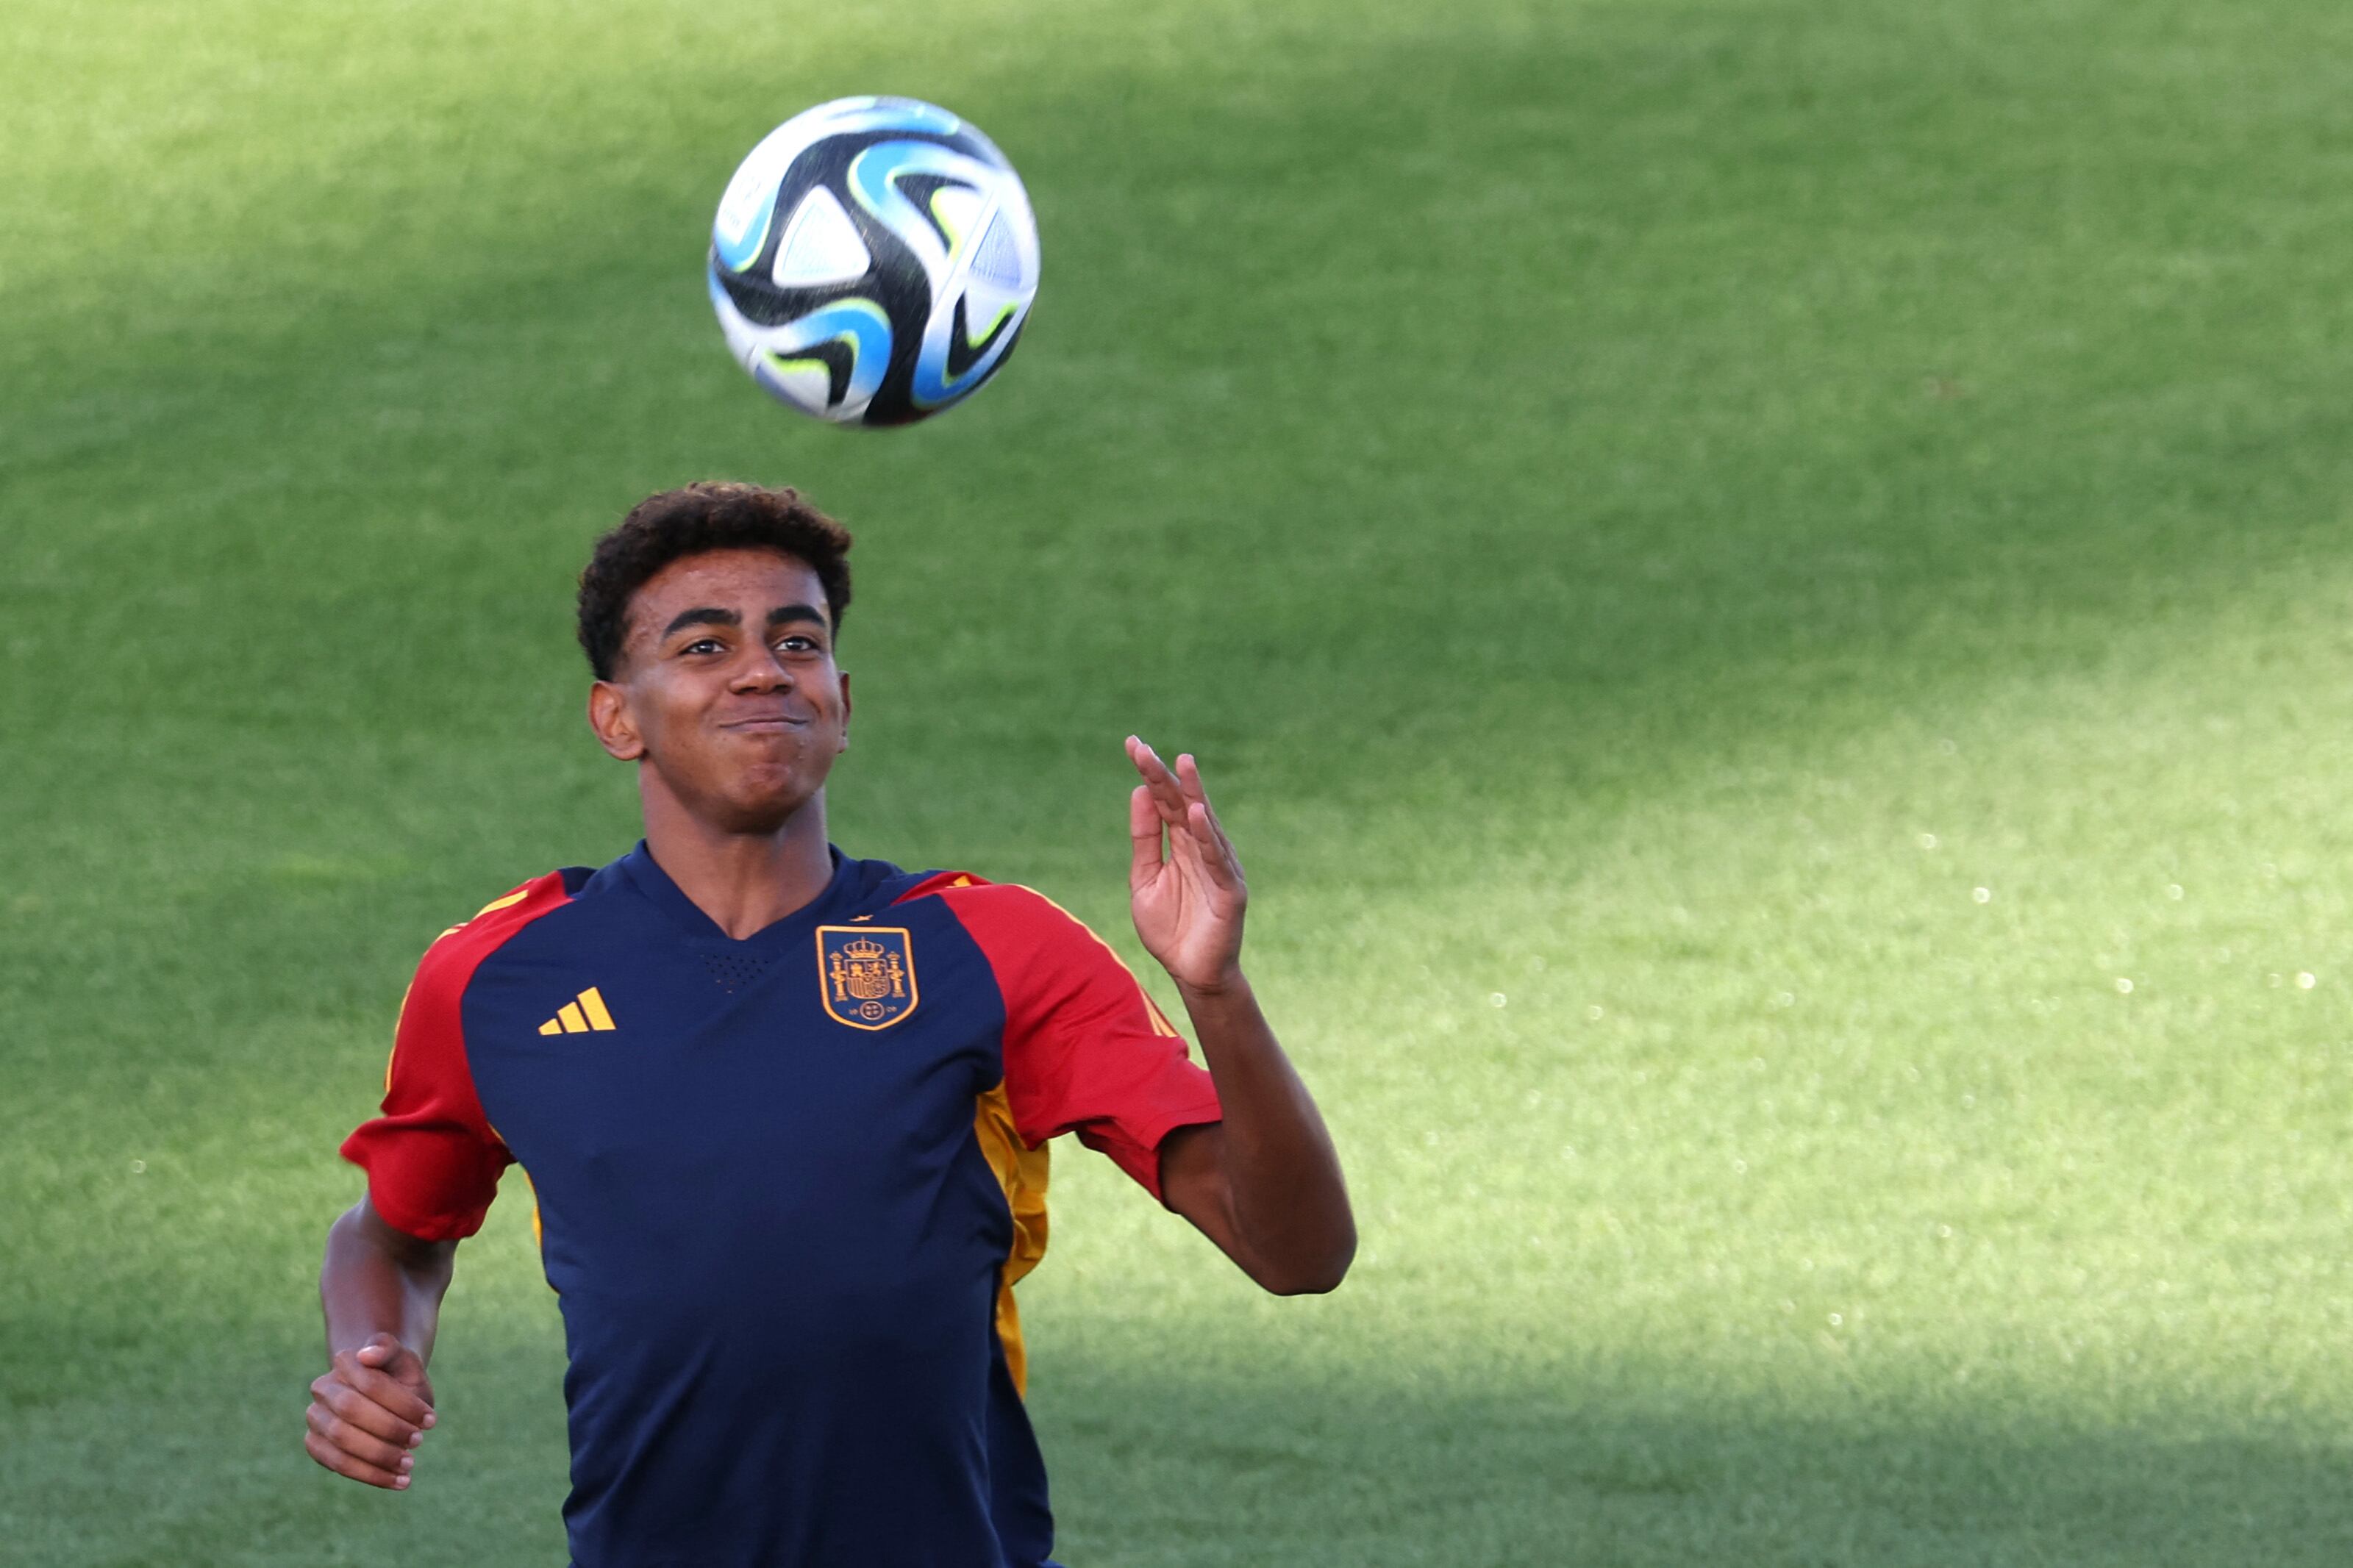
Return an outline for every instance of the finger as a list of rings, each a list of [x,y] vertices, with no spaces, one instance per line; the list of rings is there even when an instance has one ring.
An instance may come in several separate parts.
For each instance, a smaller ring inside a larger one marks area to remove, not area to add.
[[[1126,739],[1126,752],[1132,763],[1147,784],[1157,784],[1168,771],[1151,746],[1138,736],[1131,735]]]
[[[1198,804],[1206,818],[1209,834],[1209,840],[1233,862],[1239,872],[1239,860],[1227,838],[1213,805],[1208,799],[1196,757],[1188,753],[1180,755],[1176,766],[1176,775],[1188,804]]]
[[[1219,847],[1239,874],[1239,858],[1223,828],[1213,804],[1209,801],[1199,771],[1197,758],[1188,753],[1179,756],[1176,766],[1176,774],[1189,803],[1198,803],[1206,820],[1211,842]]]
[[[420,1427],[428,1428],[436,1423],[428,1387],[419,1388],[385,1371],[374,1370],[355,1362],[349,1365],[337,1365],[333,1375],[348,1388]]]
[[[432,1409],[436,1399],[424,1361],[412,1352],[404,1352],[402,1356],[390,1363],[383,1370],[385,1373],[425,1405],[427,1412],[421,1424],[429,1427],[435,1423]]]
[[[413,1435],[432,1426],[432,1410],[401,1384],[380,1373],[358,1367],[348,1373],[332,1373],[312,1384],[313,1397],[340,1415],[394,1441],[406,1443]]]
[[[1188,890],[1204,901],[1202,908],[1221,919],[1239,912],[1246,892],[1238,867],[1231,860],[1196,805],[1187,832],[1182,836],[1182,851],[1176,858]]]
[[[363,1358],[361,1364],[378,1368],[405,1386],[417,1392],[429,1406],[433,1402],[431,1384],[423,1358],[391,1334],[380,1331],[356,1352]]]
[[[1214,811],[1209,805],[1196,758],[1190,752],[1179,755],[1174,771],[1185,805],[1187,830],[1200,832],[1205,853],[1213,853],[1221,847],[1221,835],[1216,831]]]
[[[1164,822],[1174,827],[1183,820],[1185,798],[1177,779],[1148,744],[1133,736],[1131,756],[1151,793]]]
[[[1232,888],[1240,883],[1240,868],[1229,844],[1217,826],[1206,804],[1197,801],[1189,807],[1188,821],[1198,858],[1205,873],[1222,887]]]
[[[1138,735],[1131,734],[1126,738],[1125,746],[1129,756],[1138,770],[1148,777],[1166,769],[1154,748]]]
[[[343,1452],[373,1466],[396,1473],[406,1473],[414,1465],[409,1446],[385,1440],[333,1414],[326,1405],[315,1402],[308,1407],[307,1419],[311,1430]]]
[[[386,1489],[406,1489],[409,1484],[409,1476],[368,1464],[339,1449],[314,1432],[306,1431],[303,1441],[306,1450],[315,1461],[327,1469],[353,1479]]]
[[[1202,808],[1208,826],[1219,849],[1238,879],[1243,875],[1238,853],[1225,829],[1214,805],[1203,800]]]
[[[424,1428],[420,1423],[410,1420],[345,1384],[337,1384],[322,1391],[314,1389],[314,1405],[355,1427],[400,1448],[412,1447],[422,1439]]]
[[[336,1384],[322,1390],[314,1388],[312,1406],[401,1450],[415,1447],[424,1435],[422,1426],[401,1416],[345,1385]]]
[[[352,1353],[359,1364],[367,1368],[382,1370],[396,1377],[402,1374],[404,1359],[413,1359],[413,1355],[396,1335],[380,1331]]]
[[[1138,889],[1157,875],[1163,864],[1163,823],[1147,786],[1139,784],[1131,794],[1130,823],[1132,842],[1131,887]]]
[[[1187,835],[1198,835],[1205,854],[1232,858],[1231,846],[1225,837],[1213,805],[1208,802],[1195,760],[1188,754],[1179,758],[1177,766]]]
[[[1206,803],[1207,798],[1196,757],[1190,753],[1180,753],[1174,771],[1181,790],[1188,801]]]
[[[429,1426],[433,1399],[423,1360],[415,1352],[383,1334],[353,1352],[341,1352],[331,1358],[331,1364],[348,1384],[378,1398],[379,1394],[397,1395],[381,1398],[387,1406],[400,1411],[415,1405],[418,1422]]]

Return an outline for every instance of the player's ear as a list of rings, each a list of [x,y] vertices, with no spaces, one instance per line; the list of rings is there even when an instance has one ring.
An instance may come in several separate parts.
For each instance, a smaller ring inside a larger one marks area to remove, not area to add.
[[[842,716],[840,738],[837,754],[849,749],[849,729],[852,708],[849,674],[846,671],[837,671],[841,700]]]
[[[618,761],[638,761],[648,751],[637,730],[625,689],[615,681],[598,680],[592,683],[587,704],[587,721],[606,751]]]

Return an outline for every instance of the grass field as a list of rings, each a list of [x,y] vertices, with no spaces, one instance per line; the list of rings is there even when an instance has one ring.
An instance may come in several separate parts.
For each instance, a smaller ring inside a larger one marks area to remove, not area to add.
[[[584,733],[567,595],[588,539],[641,493],[704,474],[797,483],[859,530],[858,742],[832,792],[837,839],[853,851],[1039,884],[1124,943],[1122,734],[1198,751],[1252,872],[1255,973],[1344,1144],[1365,1235],[1356,1273],[1330,1299],[1266,1300],[1098,1160],[1061,1157],[1054,1254],[1024,1291],[1039,1419],[1072,1567],[2345,1563],[2351,1557],[2353,810],[2353,10],[2327,0],[1543,0],[834,6],[15,0],[0,16],[0,1559],[16,1565],[560,1563],[562,1338],[515,1191],[463,1251],[435,1369],[445,1415],[403,1498],[334,1481],[300,1449],[322,1229],[358,1189],[333,1144],[371,1106],[401,985],[432,934],[528,874],[610,858],[634,837],[634,795]],[[770,406],[723,357],[697,275],[712,204],[741,152],[805,103],[871,89],[929,96],[973,116],[1023,168],[1044,230],[1046,288],[1018,359],[969,409],[887,437],[821,430]]]

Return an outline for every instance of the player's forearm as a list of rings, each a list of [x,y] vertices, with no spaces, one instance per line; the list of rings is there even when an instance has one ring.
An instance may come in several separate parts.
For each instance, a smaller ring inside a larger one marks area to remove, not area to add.
[[[1234,1234],[1244,1256],[1237,1260],[1265,1288],[1285,1294],[1327,1291],[1338,1285],[1352,1261],[1356,1241],[1353,1215],[1335,1150],[1318,1108],[1269,1026],[1247,981],[1237,973],[1230,983],[1212,990],[1178,986],[1222,1104],[1222,1120],[1218,1144]]]
[[[392,1229],[364,1200],[335,1221],[329,1233],[321,1277],[321,1296],[330,1354],[358,1348],[378,1333],[390,1333],[424,1361],[429,1362],[440,1306],[452,1275],[454,1243],[424,1241]]]

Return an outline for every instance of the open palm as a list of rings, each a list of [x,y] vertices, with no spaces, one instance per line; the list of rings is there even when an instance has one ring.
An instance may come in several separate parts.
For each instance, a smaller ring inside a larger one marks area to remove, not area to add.
[[[1194,757],[1181,754],[1173,771],[1138,737],[1129,736],[1125,747],[1143,781],[1131,795],[1131,908],[1138,934],[1147,950],[1180,985],[1205,992],[1221,989],[1236,980],[1248,893],[1240,860],[1208,805]]]

